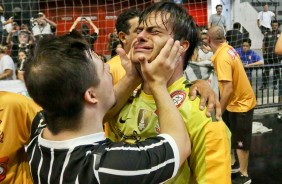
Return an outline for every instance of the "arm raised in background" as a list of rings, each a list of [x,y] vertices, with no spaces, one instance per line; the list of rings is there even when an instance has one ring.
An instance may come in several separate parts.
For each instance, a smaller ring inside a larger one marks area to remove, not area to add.
[[[95,24],[93,23],[90,17],[86,17],[86,19],[94,30],[95,33],[99,34],[99,30]]]
[[[75,29],[75,28],[79,21],[80,22],[81,21],[81,17],[77,17],[77,18],[74,22],[69,30],[70,33],[73,29]]]
[[[280,33],[279,39],[277,41],[275,47],[275,53],[281,55],[282,55],[282,34]]]
[[[42,17],[43,19],[44,20],[50,24],[51,26],[56,27],[57,27],[57,24],[53,21],[52,21],[45,16],[45,15],[44,13]]]

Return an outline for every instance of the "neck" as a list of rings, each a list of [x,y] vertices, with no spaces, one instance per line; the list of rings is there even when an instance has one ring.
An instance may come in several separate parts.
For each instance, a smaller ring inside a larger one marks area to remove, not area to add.
[[[47,127],[44,131],[42,135],[44,139],[46,139],[54,141],[62,141],[76,138],[84,136],[101,132],[103,132],[103,125],[102,127],[103,116],[98,116],[93,109],[88,109],[90,110],[85,110],[83,114],[81,119],[78,123],[82,124],[81,125],[79,129],[75,130],[64,130],[58,133],[59,134],[53,134]]]

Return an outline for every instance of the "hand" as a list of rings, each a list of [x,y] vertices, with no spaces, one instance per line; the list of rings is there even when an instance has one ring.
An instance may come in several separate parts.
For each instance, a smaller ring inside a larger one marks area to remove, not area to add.
[[[76,22],[77,22],[81,21],[81,17],[79,17],[81,16],[77,17]]]
[[[175,41],[173,39],[169,39],[164,46],[157,57],[151,62],[149,63],[146,58],[142,56],[138,58],[141,65],[142,75],[144,79],[149,85],[152,91],[153,89],[151,88],[156,88],[156,86],[161,86],[167,88],[167,84],[171,77],[175,69],[178,64],[179,59],[181,50],[180,42],[178,41],[173,42]]]
[[[119,55],[121,59],[121,63],[126,72],[126,75],[129,77],[134,79],[135,80],[141,81],[140,82],[141,84],[142,78],[136,68],[132,62],[128,57],[126,53],[123,48],[119,47],[116,50],[116,51]]]
[[[88,22],[92,22],[91,18],[89,17],[85,17],[85,18]]]
[[[221,114],[221,107],[217,96],[208,83],[204,80],[197,80],[190,88],[190,90],[189,95],[191,100],[193,100],[196,98],[197,94],[199,94],[201,95],[200,106],[200,110],[204,110],[204,108],[206,105],[206,103],[208,103],[207,106],[206,115],[207,117],[211,117],[211,115],[215,108],[216,112],[216,119],[219,120],[220,120]]]

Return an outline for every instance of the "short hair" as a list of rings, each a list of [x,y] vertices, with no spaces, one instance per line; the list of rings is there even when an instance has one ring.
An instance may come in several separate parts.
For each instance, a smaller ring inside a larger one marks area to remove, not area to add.
[[[87,42],[80,37],[75,37],[68,35],[63,35],[65,36],[43,38],[37,45],[35,49],[31,60],[27,63],[24,77],[29,95],[43,108],[47,126],[54,135],[65,129],[72,130],[79,128],[81,126],[76,122],[80,119],[84,106],[83,97],[85,92],[89,87],[98,85],[100,81],[98,77],[95,64],[90,57],[90,50]]]
[[[170,26],[172,30],[171,30],[174,35],[174,40],[178,40],[180,41],[185,40],[189,41],[189,47],[186,52],[184,58],[184,66],[183,70],[185,69],[188,63],[188,62],[193,54],[195,47],[197,47],[199,40],[199,30],[192,16],[191,16],[180,6],[172,2],[158,2],[160,3],[155,3],[146,8],[141,14],[139,20],[139,24],[143,22],[146,24],[146,21],[149,16],[153,13],[156,15],[160,13],[164,26],[165,26],[167,30],[169,25]],[[170,15],[168,19],[165,18],[168,13]]]
[[[117,33],[121,32],[121,31],[125,33],[125,34],[129,34],[129,30],[131,27],[131,25],[129,23],[130,20],[134,18],[139,17],[140,13],[140,11],[136,9],[130,8],[132,9],[129,9],[123,12],[118,16],[115,27],[117,31]]]
[[[277,23],[279,26],[279,24],[278,20],[272,20],[271,22],[271,26],[273,23]]]
[[[239,22],[235,22],[233,25],[233,29],[240,29],[241,28],[241,24]]]
[[[250,47],[252,43],[252,42],[250,38],[246,38],[244,39],[243,39],[242,43],[246,42],[249,43]]]
[[[8,48],[6,46],[2,45],[0,45],[0,52],[1,54],[5,54]]]
[[[216,4],[216,9],[219,7],[223,8],[222,7],[221,3],[220,5],[219,3],[217,6]]]

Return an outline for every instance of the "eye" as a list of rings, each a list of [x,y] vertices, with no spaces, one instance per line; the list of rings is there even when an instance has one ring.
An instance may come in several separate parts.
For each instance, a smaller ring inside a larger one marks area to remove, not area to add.
[[[152,30],[149,32],[153,35],[156,35],[162,32],[159,31],[157,30],[152,29],[154,30]]]

